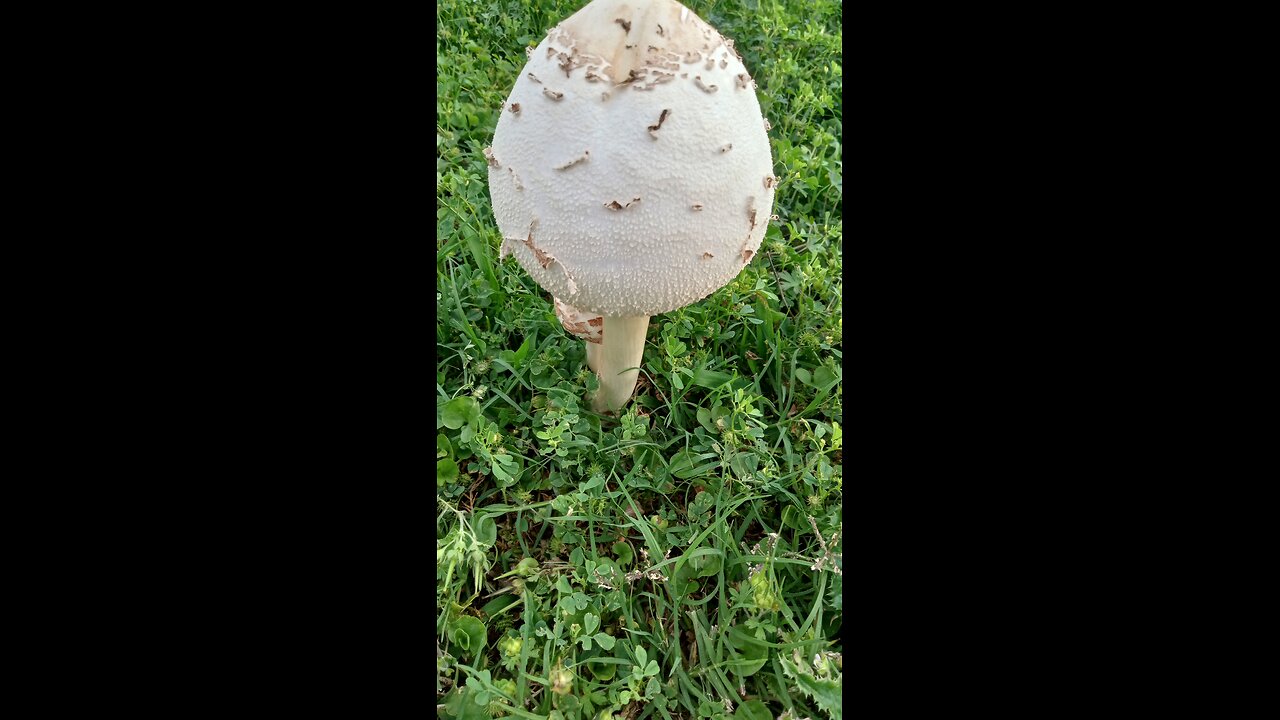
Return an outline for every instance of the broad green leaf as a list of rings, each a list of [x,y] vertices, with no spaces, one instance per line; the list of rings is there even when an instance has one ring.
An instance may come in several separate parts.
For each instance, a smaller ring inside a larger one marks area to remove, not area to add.
[[[565,596],[560,599],[555,606],[561,617],[569,617],[574,615],[577,611],[576,604],[572,596]]]
[[[599,682],[607,682],[615,677],[618,665],[616,663],[600,661],[600,658],[591,658],[584,661],[592,674]],[[608,649],[601,641],[602,634],[595,637],[597,643],[603,648]]]
[[[478,418],[480,413],[479,406],[476,400],[468,395],[448,401],[442,409],[443,421],[447,428],[457,430],[468,424],[472,423]]]
[[[595,571],[590,571],[591,577],[598,575],[605,578],[616,577],[623,573],[618,568],[616,563],[610,558],[603,557],[596,561]]]
[[[469,616],[462,616],[453,621],[447,629],[450,641],[459,646],[468,657],[476,657],[483,651],[487,638],[487,632],[483,623],[476,618]]]
[[[788,505],[783,508],[781,517],[783,524],[798,530],[805,530],[809,529],[805,514],[793,505]]]
[[[752,476],[759,466],[759,455],[753,452],[739,452],[734,455],[730,463],[730,467],[739,478],[748,478]]]
[[[829,390],[838,380],[837,375],[825,365],[817,368],[814,373],[813,378],[813,384],[818,388],[822,390]]]
[[[617,559],[618,565],[625,566],[630,564],[634,558],[634,554],[630,546],[626,543],[622,542],[618,542],[613,545],[611,549]]]
[[[479,518],[475,523],[475,532],[477,541],[486,546],[492,546],[496,540],[497,534],[496,524],[491,516],[486,515]]]
[[[514,362],[512,364],[517,367],[524,362],[532,348],[536,336],[536,332],[527,337],[515,353],[513,358]]]
[[[717,574],[722,567],[723,559],[723,551],[718,549],[702,547],[689,554],[688,561],[690,567],[697,577],[707,577]]]
[[[560,710],[564,712],[568,718],[574,718],[579,716],[578,712],[580,705],[579,697],[573,694],[569,694],[561,698],[558,703]]]
[[[757,700],[750,700],[740,705],[733,716],[734,720],[774,720],[773,714],[768,709],[764,702]]]
[[[612,636],[602,632],[603,633],[597,633],[594,637],[595,641],[605,650],[612,650],[615,644],[615,640]]]
[[[490,720],[484,708],[474,702],[474,691],[464,686],[456,689],[450,693],[450,697],[445,710],[453,720]]]
[[[745,379],[721,372],[709,370],[702,368],[696,368],[691,381],[695,385],[714,390],[728,384],[733,388],[750,386]]]
[[[510,593],[506,593],[498,596],[486,604],[481,610],[483,614],[489,617],[493,617],[514,604],[519,600],[518,596]]]
[[[670,464],[670,471],[672,475],[682,479],[689,479],[707,474],[719,466],[719,462],[714,453],[696,453],[690,450],[681,450],[672,457]],[[711,462],[704,462],[711,458]]]
[[[769,647],[748,633],[738,626],[732,626],[729,631],[729,645],[737,651],[732,667],[733,670],[743,677],[751,676],[760,670],[768,659]]]
[[[452,459],[446,458],[437,461],[437,481],[438,485],[443,485],[451,482],[456,479],[459,473],[459,469],[456,463]]]

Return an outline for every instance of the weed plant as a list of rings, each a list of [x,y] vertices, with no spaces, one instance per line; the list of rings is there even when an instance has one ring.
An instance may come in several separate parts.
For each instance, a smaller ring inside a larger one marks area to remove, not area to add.
[[[830,0],[687,2],[690,8],[734,41],[754,79],[770,133],[778,185],[774,221],[757,256],[733,282],[699,303],[652,318],[636,395],[619,418],[593,414],[587,400],[597,381],[586,365],[584,343],[562,330],[549,298],[512,259],[498,261],[499,235],[489,205],[484,147],[490,144],[501,105],[533,47],[552,26],[580,8],[584,0],[442,0],[437,3],[437,608],[437,706],[441,717],[604,718],[839,718],[842,666],[841,453],[842,75],[840,5]]]

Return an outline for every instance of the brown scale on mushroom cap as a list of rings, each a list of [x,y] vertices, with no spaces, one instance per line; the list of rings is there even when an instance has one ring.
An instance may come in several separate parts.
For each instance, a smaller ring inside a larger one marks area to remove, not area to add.
[[[668,108],[664,108],[659,117],[656,124],[648,126],[648,131],[655,141],[658,137],[657,132],[670,114],[671,110]]]
[[[560,171],[566,170],[590,159],[590,151],[583,151],[583,153],[576,158],[562,165],[555,167],[555,170]]]
[[[615,211],[620,211],[629,208],[633,205],[641,201],[641,197],[635,197],[624,205],[615,200],[604,204],[605,208]]]
[[[703,46],[710,38],[713,44],[719,40],[719,33],[675,0],[648,1],[610,0],[606,3],[592,2],[556,27],[558,38],[573,38],[581,54],[600,56],[614,71],[611,75],[616,83],[627,76],[630,70],[641,67],[651,49],[677,55],[696,52],[701,60]],[[592,32],[583,32],[590,27]]]

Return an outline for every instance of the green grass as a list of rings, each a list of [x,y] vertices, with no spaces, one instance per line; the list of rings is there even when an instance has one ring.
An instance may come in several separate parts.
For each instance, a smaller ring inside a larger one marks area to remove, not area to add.
[[[699,303],[652,318],[636,396],[617,419],[590,413],[588,400],[597,380],[586,368],[583,343],[561,330],[549,298],[512,259],[498,261],[499,236],[489,205],[485,157],[501,105],[525,61],[525,49],[583,4],[582,0],[485,1],[443,0],[437,3],[437,428],[438,537],[437,702],[446,717],[667,718],[839,718],[842,582],[839,567],[842,486],[841,445],[842,83],[840,5],[832,0],[772,2],[690,2],[689,7],[733,40],[757,83],[780,183],[772,223],[760,252],[735,281]]]

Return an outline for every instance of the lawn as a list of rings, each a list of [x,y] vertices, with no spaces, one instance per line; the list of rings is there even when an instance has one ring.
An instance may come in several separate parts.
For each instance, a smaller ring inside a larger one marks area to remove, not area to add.
[[[491,144],[498,114],[532,47],[585,0],[442,0],[437,3],[437,533],[436,704],[444,717],[611,718],[839,718],[842,665],[842,291],[841,4],[827,0],[688,2],[689,8],[732,39],[754,79],[769,132],[778,187],[772,222],[759,252],[735,280],[700,302],[651,318],[636,394],[618,417],[592,413],[588,399],[598,382],[586,366],[584,343],[561,329],[549,295],[510,257],[499,261],[500,237],[490,206],[484,149]]]

